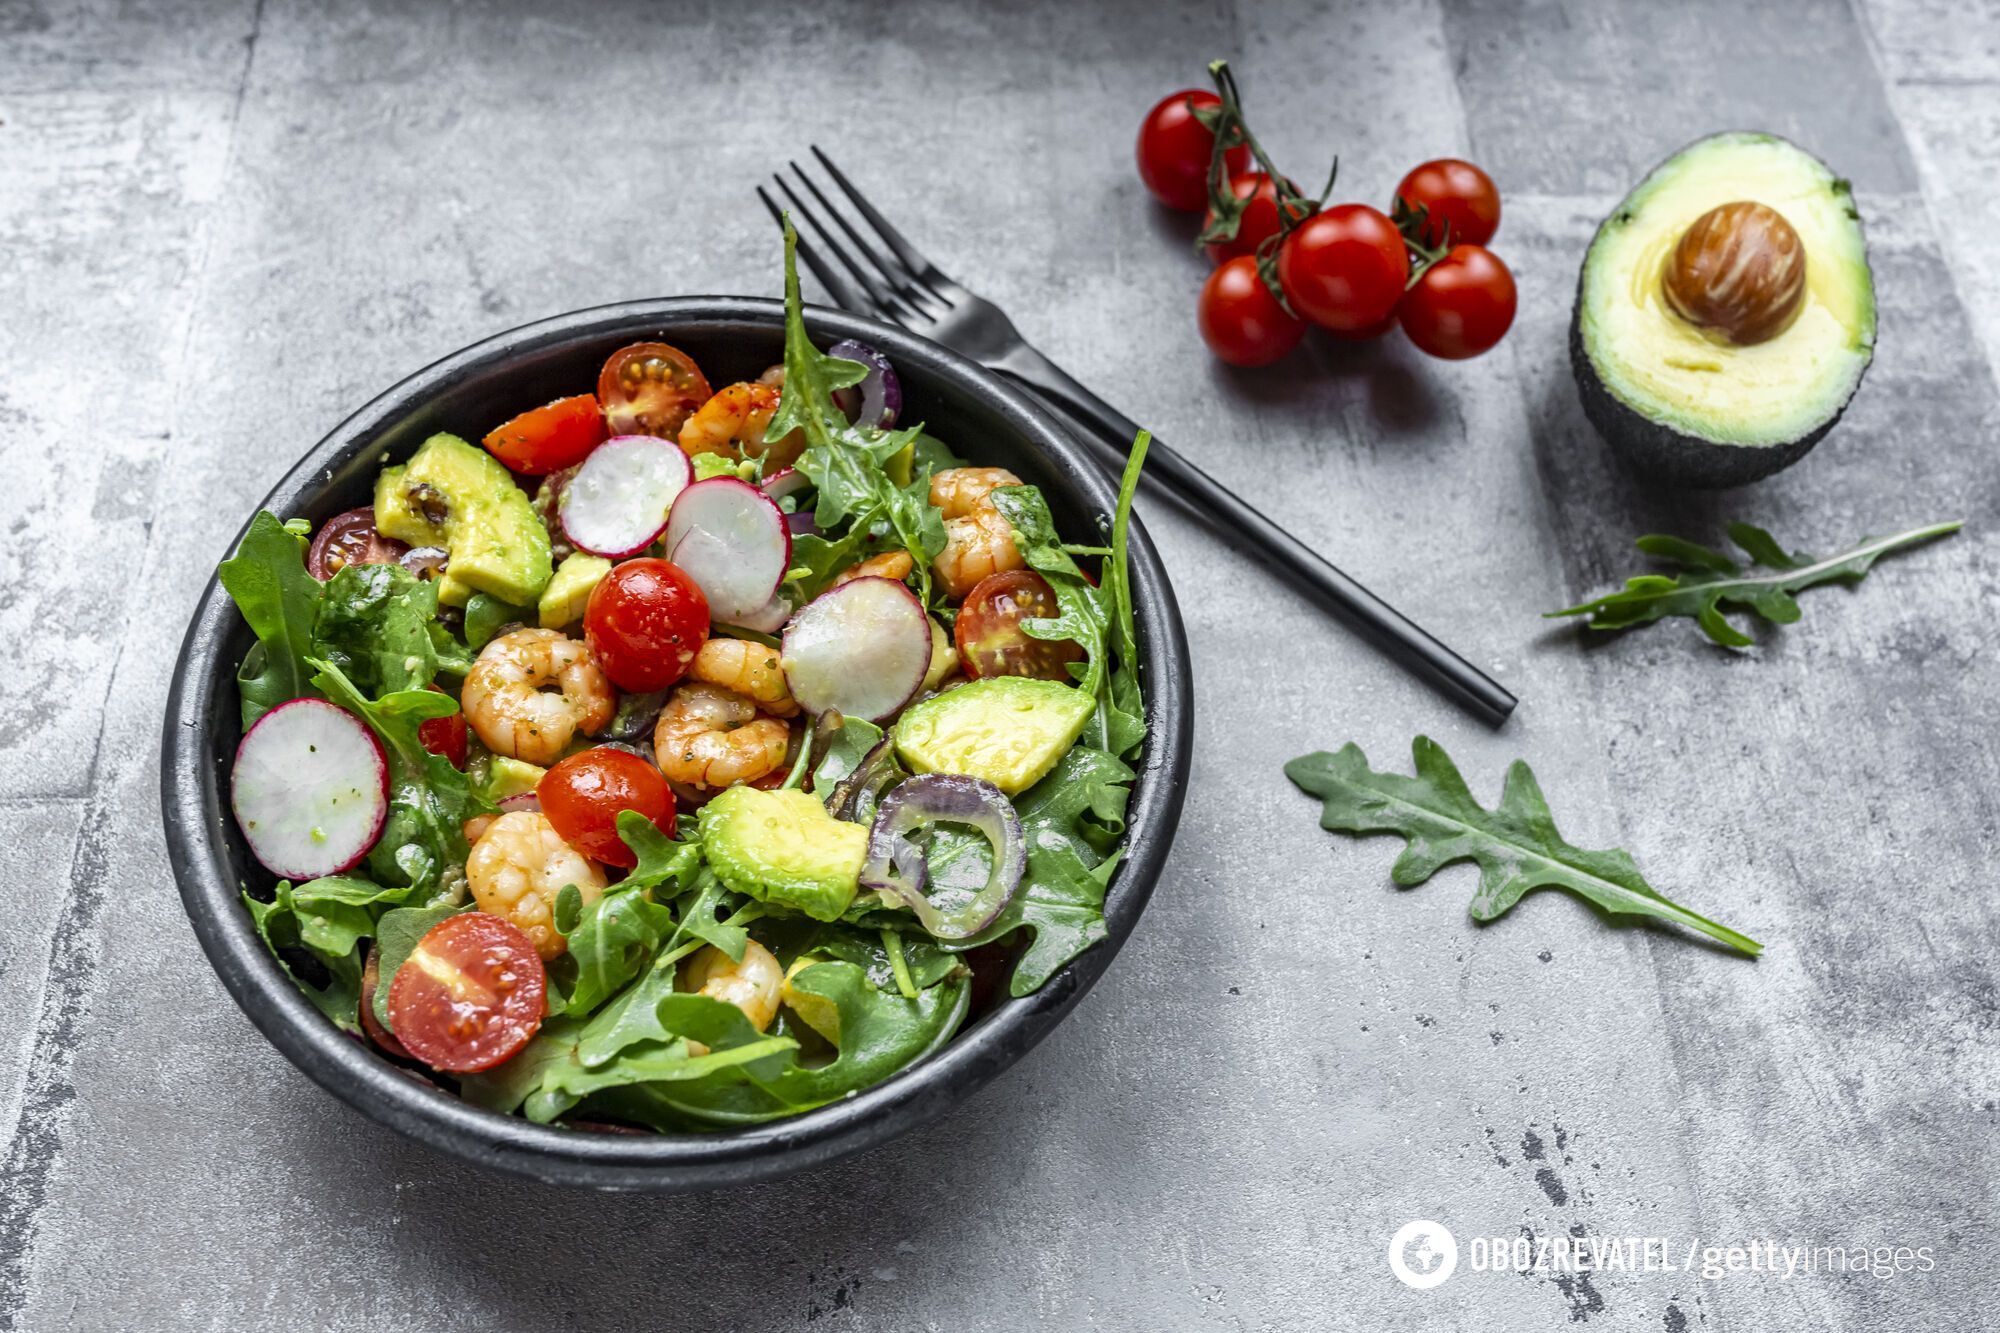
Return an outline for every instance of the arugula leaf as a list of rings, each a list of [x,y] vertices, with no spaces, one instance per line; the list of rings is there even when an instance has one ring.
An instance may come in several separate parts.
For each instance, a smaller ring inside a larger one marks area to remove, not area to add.
[[[1585,851],[1562,840],[1535,777],[1526,763],[1517,760],[1508,771],[1499,807],[1490,812],[1479,805],[1445,751],[1428,737],[1418,735],[1413,744],[1416,776],[1373,772],[1359,746],[1350,743],[1335,755],[1318,751],[1287,763],[1285,774],[1305,792],[1323,798],[1322,828],[1356,834],[1383,832],[1402,834],[1408,843],[1392,869],[1392,881],[1405,888],[1424,883],[1440,868],[1470,859],[1480,865],[1482,883],[1470,909],[1475,921],[1497,920],[1529,891],[1551,887],[1569,891],[1613,917],[1640,916],[1681,924],[1755,958],[1763,948],[1756,941],[1671,902],[1645,882],[1631,856],[1622,850]]]
[[[423,747],[418,733],[423,721],[455,712],[459,705],[447,695],[428,689],[401,690],[370,701],[339,667],[325,660],[309,659],[318,672],[311,681],[327,699],[355,714],[375,731],[388,753],[391,782],[390,816],[367,864],[378,879],[405,884],[440,880],[448,869],[464,865],[468,849],[461,827],[466,819],[494,808],[477,793],[468,775]]]
[[[852,525],[844,542],[866,541],[869,527],[885,521],[916,563],[921,599],[930,602],[930,564],[946,544],[942,514],[929,503],[927,478],[899,486],[884,469],[889,460],[913,445],[923,434],[921,426],[895,431],[853,425],[833,402],[832,391],[858,384],[868,373],[863,365],[821,353],[806,332],[796,262],[796,233],[787,217],[785,225],[786,320],[785,379],[780,401],[765,435],[772,444],[799,430],[808,445],[796,465],[816,489],[815,520],[828,532],[845,520]]]
[[[242,898],[260,937],[305,994],[332,1022],[348,1031],[359,1031],[358,1009],[363,962],[359,943],[373,932],[375,921],[371,905],[398,893],[355,877],[320,878],[295,887],[288,880],[277,883],[270,903],[244,893]]]
[[[1831,582],[1858,583],[1881,556],[1953,533],[1963,526],[1959,520],[1911,529],[1888,537],[1867,539],[1835,556],[1820,558],[1803,553],[1787,554],[1766,530],[1746,523],[1730,523],[1728,534],[1766,573],[1747,572],[1727,555],[1681,538],[1650,533],[1634,543],[1643,552],[1688,571],[1679,575],[1646,574],[1629,579],[1623,589],[1544,616],[1550,618],[1585,615],[1592,630],[1619,630],[1673,616],[1693,617],[1711,640],[1726,647],[1746,647],[1755,641],[1725,618],[1722,605],[1742,606],[1774,625],[1799,621],[1801,610],[1791,595],[1808,587]]]
[[[636,810],[622,810],[617,819],[618,834],[636,858],[636,864],[621,882],[620,887],[654,890],[672,881],[675,894],[692,887],[694,875],[701,865],[700,843],[693,839],[673,840],[652,821]]]
[[[843,717],[840,725],[812,774],[812,792],[825,798],[831,795],[834,787],[854,772],[871,750],[882,740],[884,733],[880,727],[863,719]]]
[[[259,641],[240,666],[238,676],[242,725],[246,729],[271,707],[308,694],[306,659],[312,650],[312,635],[323,587],[304,567],[305,540],[268,511],[260,511],[253,519],[234,557],[218,566],[218,577]]]
[[[596,902],[584,906],[575,930],[567,933],[568,952],[577,966],[577,980],[567,1000],[566,1013],[584,1016],[615,994],[640,972],[676,923],[672,911],[648,898],[643,889],[622,884],[606,891]]]
[[[313,635],[311,656],[337,665],[358,688],[371,695],[425,687],[437,676],[440,662],[439,644],[433,637],[437,611],[436,585],[391,564],[345,565],[324,586]]]

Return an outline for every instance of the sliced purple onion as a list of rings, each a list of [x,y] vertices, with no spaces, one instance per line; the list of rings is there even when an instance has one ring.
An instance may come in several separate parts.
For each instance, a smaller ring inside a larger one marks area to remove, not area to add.
[[[523,812],[540,812],[541,806],[536,792],[523,792],[505,798],[498,802],[498,808],[502,813]]]
[[[640,693],[628,693],[621,695],[612,721],[603,734],[607,741],[636,742],[650,738],[670,690]]]
[[[816,536],[820,535],[821,531],[813,511],[806,510],[789,513],[785,516],[786,526],[793,536],[807,535]]]
[[[872,347],[854,340],[842,340],[827,349],[830,356],[859,363],[868,368],[868,373],[857,385],[833,391],[832,397],[836,406],[857,426],[886,428],[894,425],[903,405],[902,393],[897,375],[887,357]]]
[[[827,799],[828,809],[838,819],[853,822],[871,822],[878,797],[885,786],[903,774],[895,758],[893,734],[885,736],[864,755],[852,772],[836,783]]]
[[[405,570],[420,579],[432,579],[446,571],[450,554],[445,548],[434,546],[420,546],[409,549],[400,556],[398,561]]]
[[[991,783],[964,775],[926,774],[898,784],[883,800],[869,834],[867,859],[860,875],[860,885],[901,901],[936,939],[959,940],[974,936],[998,918],[1017,892],[1026,867],[1026,844],[1018,815],[1004,794]],[[976,892],[955,888],[926,893],[928,870],[923,851],[909,836],[927,826],[945,822],[967,825],[984,835],[992,846],[992,869],[986,885]]]

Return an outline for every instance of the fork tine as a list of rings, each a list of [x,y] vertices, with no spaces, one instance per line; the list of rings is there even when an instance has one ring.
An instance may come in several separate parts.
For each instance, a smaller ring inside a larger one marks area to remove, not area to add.
[[[815,247],[802,236],[797,241],[797,252],[840,307],[851,310],[866,310],[871,303],[865,293],[856,288],[853,282],[823,261]],[[782,230],[786,220],[784,212],[761,185],[756,187],[756,192]]]
[[[887,246],[923,286],[947,306],[953,304],[938,287],[942,285],[956,285],[936,265],[917,252],[889,222],[858,191],[823,150],[813,144],[811,151],[848,198],[882,237]]]
[[[897,296],[895,289],[878,276],[867,271],[852,258],[818,215],[807,205],[781,176],[774,176],[774,182],[792,206],[792,212],[817,234],[826,250],[836,257],[852,277],[866,292],[869,299],[860,308],[872,308],[875,312],[910,327],[916,317]],[[929,315],[922,314],[923,323],[935,322]]]
[[[800,181],[853,244],[881,273],[888,281],[895,293],[914,309],[928,316],[927,303],[937,298],[922,286],[920,280],[910,270],[894,257],[886,261],[853,226],[842,211],[831,203],[813,180],[794,161],[789,164]],[[940,302],[948,308],[949,302]]]

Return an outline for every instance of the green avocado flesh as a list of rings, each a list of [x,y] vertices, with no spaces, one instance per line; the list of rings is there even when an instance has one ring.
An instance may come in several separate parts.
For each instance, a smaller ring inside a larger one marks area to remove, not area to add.
[[[507,469],[487,451],[442,432],[429,438],[407,464],[382,470],[375,491],[375,525],[380,534],[417,546],[442,546],[449,552],[446,570],[439,582],[439,602],[462,606],[472,592],[484,592],[514,606],[534,605],[552,577],[552,553],[548,531]]]
[[[866,857],[868,830],[861,825],[835,819],[818,799],[797,790],[763,790],[738,785],[724,790],[701,808],[698,818],[703,847],[712,868],[727,887],[757,900],[790,907],[820,921],[834,921],[844,913],[858,892],[858,878]]]
[[[898,755],[918,773],[940,772],[981,778],[1011,797],[1038,782],[1075,743],[1095,710],[1095,699],[1079,690],[1053,681],[999,675],[971,681],[915,705],[905,712],[894,728]]]
[[[1859,218],[1848,184],[1809,154],[1785,140],[1764,134],[1726,133],[1691,144],[1648,175],[1601,225],[1584,260],[1572,332],[1572,358],[1587,414],[1609,442],[1643,468],[1697,485],[1734,485],[1774,471],[1799,458],[1838,419],[1873,355],[1877,309]],[[1747,199],[1780,212],[1798,235],[1806,257],[1805,296],[1798,315],[1784,331],[1762,343],[1738,347],[1680,317],[1662,295],[1662,273],[1688,226],[1718,205]]]

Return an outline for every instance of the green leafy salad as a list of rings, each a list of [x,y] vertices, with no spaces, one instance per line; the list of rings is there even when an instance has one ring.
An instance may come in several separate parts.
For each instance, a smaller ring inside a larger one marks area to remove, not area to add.
[[[1112,523],[1084,546],[1065,542],[1040,491],[1004,469],[967,465],[921,425],[901,426],[902,386],[882,353],[852,341],[821,350],[807,338],[788,228],[785,358],[757,379],[713,389],[695,360],[666,342],[635,343],[610,357],[593,390],[521,413],[475,443],[443,433],[380,472],[371,504],[317,524],[260,512],[219,577],[257,638],[238,672],[244,736],[232,772],[232,810],[249,849],[274,878],[245,888],[242,901],[269,948],[325,1018],[480,1105],[542,1122],[613,1123],[676,1131],[748,1124],[804,1112],[878,1083],[947,1044],[985,996],[1029,994],[1106,933],[1102,911],[1145,728],[1126,554],[1128,516],[1147,441],[1134,443]]]

